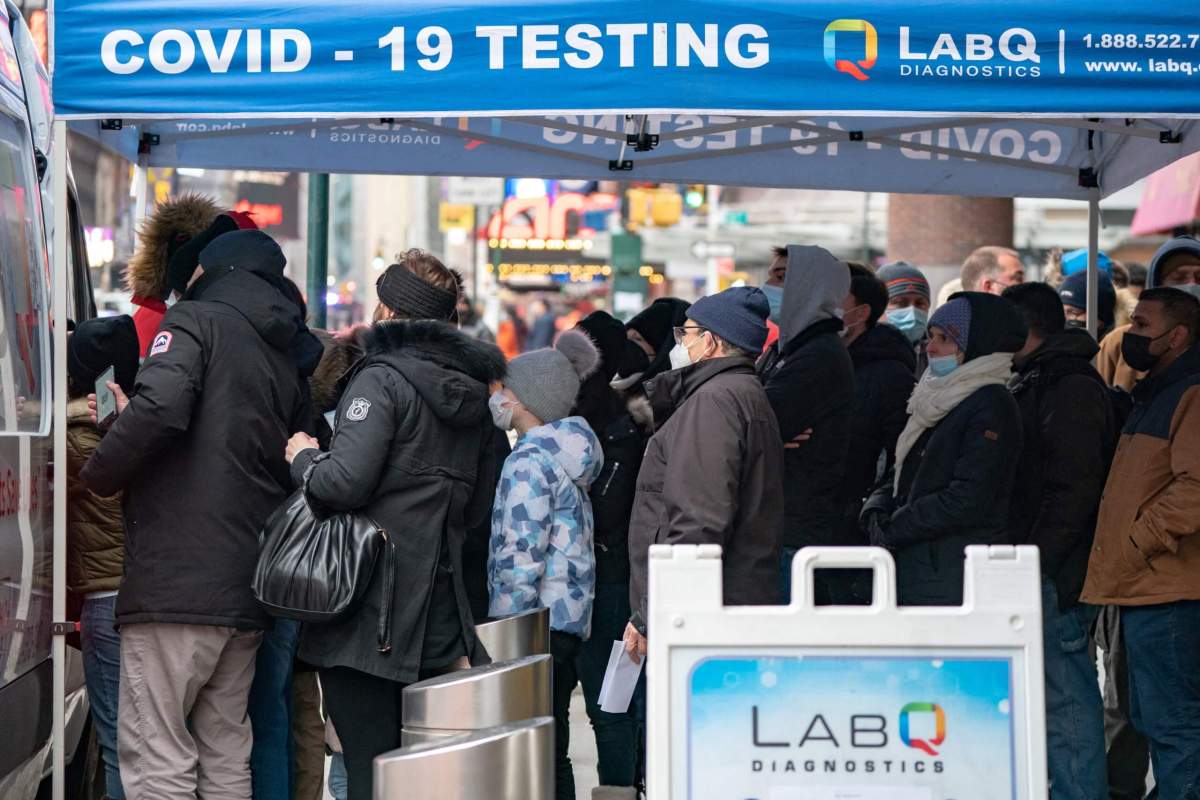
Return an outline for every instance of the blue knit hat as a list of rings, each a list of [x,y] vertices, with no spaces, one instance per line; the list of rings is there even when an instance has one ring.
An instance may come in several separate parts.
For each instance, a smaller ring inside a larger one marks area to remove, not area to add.
[[[929,319],[928,326],[941,328],[949,338],[957,344],[960,351],[966,354],[968,347],[968,337],[971,321],[971,305],[966,297],[956,297],[939,307]]]
[[[704,297],[691,306],[687,313],[688,318],[730,344],[748,352],[759,353],[764,347],[768,333],[766,321],[770,312],[769,303],[764,293],[757,287],[733,287],[717,294]]]

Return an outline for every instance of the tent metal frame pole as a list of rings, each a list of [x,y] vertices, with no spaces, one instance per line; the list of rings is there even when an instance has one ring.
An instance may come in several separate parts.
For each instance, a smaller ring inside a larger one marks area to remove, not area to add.
[[[138,162],[134,165],[133,184],[135,205],[134,212],[135,226],[145,219],[147,211],[147,201],[148,187],[147,170],[140,156]]]
[[[52,570],[54,635],[52,641],[52,800],[63,800],[65,792],[65,679],[66,631],[61,624],[66,622],[66,538],[67,504],[66,457],[67,403],[66,374],[68,301],[67,297],[68,249],[67,123],[61,120],[53,123],[53,145],[52,149],[54,212],[52,282],[52,328],[54,357],[52,361],[53,423],[53,544]]]
[[[307,212],[307,277],[308,311],[311,324],[317,328],[325,328],[327,323],[327,312],[326,299],[328,271],[329,213],[330,177],[329,173],[310,173],[308,181]]]
[[[1099,206],[1100,196],[1100,189],[1092,186],[1089,190],[1088,211],[1088,248],[1087,279],[1086,318],[1087,331],[1095,338],[1098,331],[1098,294],[1099,282],[1098,265],[1100,210]]]

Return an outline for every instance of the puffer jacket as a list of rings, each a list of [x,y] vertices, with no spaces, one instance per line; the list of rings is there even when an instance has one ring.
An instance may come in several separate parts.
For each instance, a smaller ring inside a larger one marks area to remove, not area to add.
[[[312,412],[305,379],[320,357],[320,343],[308,333],[299,309],[276,286],[282,278],[282,253],[276,259],[245,245],[245,238],[229,233],[228,249],[217,248],[201,277],[168,313],[138,374],[135,393],[80,474],[90,489],[103,496],[125,490],[125,571],[116,608],[117,624],[160,623],[226,626],[246,630],[271,628],[272,621],[255,599],[250,588],[264,522],[287,496],[291,483],[283,453],[291,433],[310,427]],[[240,267],[222,261],[237,258]]]
[[[489,565],[490,616],[502,617],[541,607],[550,608],[552,629],[587,639],[590,633],[595,581],[595,559],[593,551],[594,522],[588,490],[603,468],[603,452],[598,438],[582,417],[569,417],[531,429],[522,436],[505,462],[493,507]]]
[[[325,455],[312,448],[298,453],[291,466],[292,480],[299,486],[307,475],[307,495],[320,506],[333,511],[363,511],[387,531],[396,548],[392,586],[391,651],[379,653],[376,638],[384,570],[376,569],[357,609],[332,623],[305,625],[299,652],[301,659],[318,667],[347,667],[402,684],[417,681],[422,671],[444,667],[463,654],[477,665],[488,658],[478,643],[463,581],[461,554],[467,530],[487,516],[494,451],[491,445],[494,430],[487,407],[489,383],[503,377],[504,359],[496,347],[471,339],[444,322],[390,321],[376,324],[366,338],[366,355],[344,380],[331,447]]]
[[[640,469],[630,527],[630,597],[635,626],[645,627],[648,595],[648,549],[653,544],[720,544],[723,549],[723,594],[726,605],[768,605],[780,602],[780,538],[783,520],[783,446],[775,416],[750,358],[725,356],[662,374],[646,385],[658,431],[649,441]]]
[[[1126,422],[1102,497],[1094,541],[1082,597],[1088,603],[1128,606],[1169,603],[1184,600],[1200,600],[1200,345],[1195,345],[1160,374],[1140,381],[1133,392],[1134,406]]]
[[[100,432],[90,418],[87,399],[82,397],[70,401],[67,408],[68,517],[67,586],[73,592],[80,594],[117,590],[121,580],[124,554],[124,524],[121,506],[123,496],[119,493],[109,497],[98,496],[89,490],[80,477],[82,467],[101,442]]]

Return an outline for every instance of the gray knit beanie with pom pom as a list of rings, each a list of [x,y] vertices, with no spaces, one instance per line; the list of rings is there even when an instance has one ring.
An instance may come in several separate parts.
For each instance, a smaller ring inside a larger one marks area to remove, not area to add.
[[[515,394],[520,403],[544,424],[566,418],[573,407],[582,382],[599,367],[600,357],[597,348],[587,335],[577,330],[567,330],[559,336],[553,348],[535,350],[521,355],[508,363],[504,386]]]

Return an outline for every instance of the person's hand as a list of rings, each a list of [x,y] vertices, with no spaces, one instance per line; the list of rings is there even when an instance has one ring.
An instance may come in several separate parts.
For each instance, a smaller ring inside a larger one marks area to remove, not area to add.
[[[106,382],[106,386],[113,392],[116,403],[116,411],[118,416],[126,409],[130,400],[118,384],[112,381]],[[93,393],[87,395],[89,414],[92,424],[98,424],[98,416],[96,395]]]
[[[647,639],[636,628],[632,622],[628,623],[624,633],[623,640],[625,649],[634,663],[640,663],[645,656],[647,651]]]
[[[287,463],[291,464],[296,456],[305,449],[319,449],[319,442],[313,437],[303,432],[296,432],[288,441],[285,452],[285,458]]]
[[[876,511],[864,515],[863,526],[867,534],[871,546],[888,548],[888,534],[891,522],[890,516],[883,512]]]
[[[806,429],[799,434],[790,442],[784,445],[784,449],[787,450],[799,449],[801,443],[809,441],[812,435],[813,430],[811,427]]]

